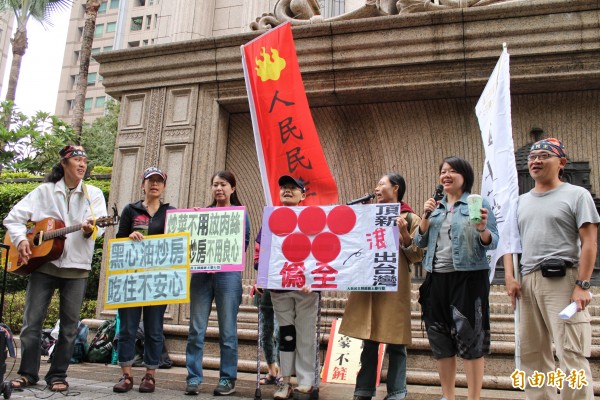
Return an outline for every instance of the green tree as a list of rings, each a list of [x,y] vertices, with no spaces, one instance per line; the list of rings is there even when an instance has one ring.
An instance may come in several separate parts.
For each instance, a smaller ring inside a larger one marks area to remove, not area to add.
[[[85,22],[82,37],[82,43],[80,53],[79,72],[74,103],[73,116],[71,124],[80,139],[81,138],[85,105],[85,100],[87,89],[87,85],[89,66],[93,41],[95,32],[96,20],[101,0],[86,0],[85,9]]]
[[[0,139],[4,145],[3,150],[0,154],[0,168],[5,171],[14,172],[26,171],[33,174],[40,175],[50,170],[56,162],[59,150],[67,144],[74,142],[76,135],[72,128],[57,117],[44,112],[38,112],[30,118],[17,110],[12,102],[1,102],[0,107],[0,115],[11,125],[8,129],[4,126],[0,126]]]
[[[109,100],[105,106],[105,115],[97,118],[93,123],[84,125],[82,133],[81,143],[87,151],[90,168],[97,166],[112,166],[115,144],[118,128],[118,119],[120,108],[120,103],[114,100]]]
[[[8,11],[12,11],[16,19],[16,30],[14,36],[11,40],[13,56],[10,73],[7,92],[5,100],[14,101],[19,77],[22,58],[26,51],[28,43],[27,32],[27,24],[30,18],[32,18],[40,23],[44,26],[52,26],[50,18],[52,14],[60,10],[69,8],[72,4],[72,0],[0,0],[0,12]],[[4,121],[5,125],[8,122]]]

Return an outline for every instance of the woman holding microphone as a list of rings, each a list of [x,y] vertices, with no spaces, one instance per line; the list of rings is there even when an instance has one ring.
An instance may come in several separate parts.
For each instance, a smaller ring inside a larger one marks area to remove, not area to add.
[[[406,191],[406,183],[403,177],[396,173],[389,173],[381,177],[375,189],[376,203],[400,203],[400,214],[396,220],[399,231],[398,292],[352,292],[349,296],[340,328],[340,333],[356,338],[363,339],[364,346],[361,355],[361,368],[357,376],[353,400],[370,400],[375,396],[378,367],[378,349],[380,343],[386,343],[389,359],[386,385],[387,389],[386,400],[399,400],[407,397],[406,377],[407,355],[406,346],[411,344],[411,285],[409,265],[422,260],[423,250],[415,245],[412,238],[418,229],[420,219],[403,199]]]
[[[420,289],[420,302],[429,341],[437,367],[444,395],[443,399],[455,400],[456,355],[463,359],[467,380],[469,400],[480,399],[484,368],[484,355],[490,352],[489,285],[489,266],[485,251],[495,249],[499,240],[495,218],[488,203],[479,196],[469,196],[474,180],[473,168],[466,160],[452,156],[444,159],[439,168],[439,182],[443,187],[446,194],[439,202],[431,198],[424,203],[423,217],[414,240],[417,245],[427,249],[423,264],[428,276]],[[469,214],[469,203],[475,204]]]

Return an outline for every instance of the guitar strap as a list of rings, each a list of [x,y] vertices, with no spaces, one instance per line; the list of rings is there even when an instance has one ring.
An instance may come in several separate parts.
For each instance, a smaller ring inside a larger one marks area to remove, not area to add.
[[[95,241],[97,236],[98,231],[98,227],[96,225],[96,218],[92,207],[92,203],[85,183],[82,183],[82,189],[86,198],[88,201],[88,203],[92,217],[92,223],[93,229],[91,237],[91,239]]]

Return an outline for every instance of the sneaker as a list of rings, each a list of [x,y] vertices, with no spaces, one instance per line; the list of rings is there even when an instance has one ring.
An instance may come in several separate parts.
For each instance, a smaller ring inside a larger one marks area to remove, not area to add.
[[[189,383],[186,385],[185,392],[183,392],[187,395],[198,395],[199,393],[199,385],[194,383]]]
[[[279,384],[277,389],[275,393],[274,394],[274,399],[279,400],[288,399],[292,397],[293,391],[293,390],[290,384],[285,382],[281,382],[283,383]]]
[[[217,396],[224,396],[229,395],[235,392],[235,381],[224,378],[221,378],[218,385],[217,386],[214,391],[214,395]]]
[[[293,394],[293,399],[296,400],[311,400],[312,396],[313,388],[312,386],[299,386],[294,389]]]

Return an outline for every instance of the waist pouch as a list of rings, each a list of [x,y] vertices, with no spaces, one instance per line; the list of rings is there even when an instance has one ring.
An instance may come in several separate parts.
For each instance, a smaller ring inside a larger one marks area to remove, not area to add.
[[[543,261],[540,267],[543,277],[549,278],[560,277],[564,277],[566,274],[566,269],[572,266],[572,262],[567,262],[562,259],[548,259]]]

